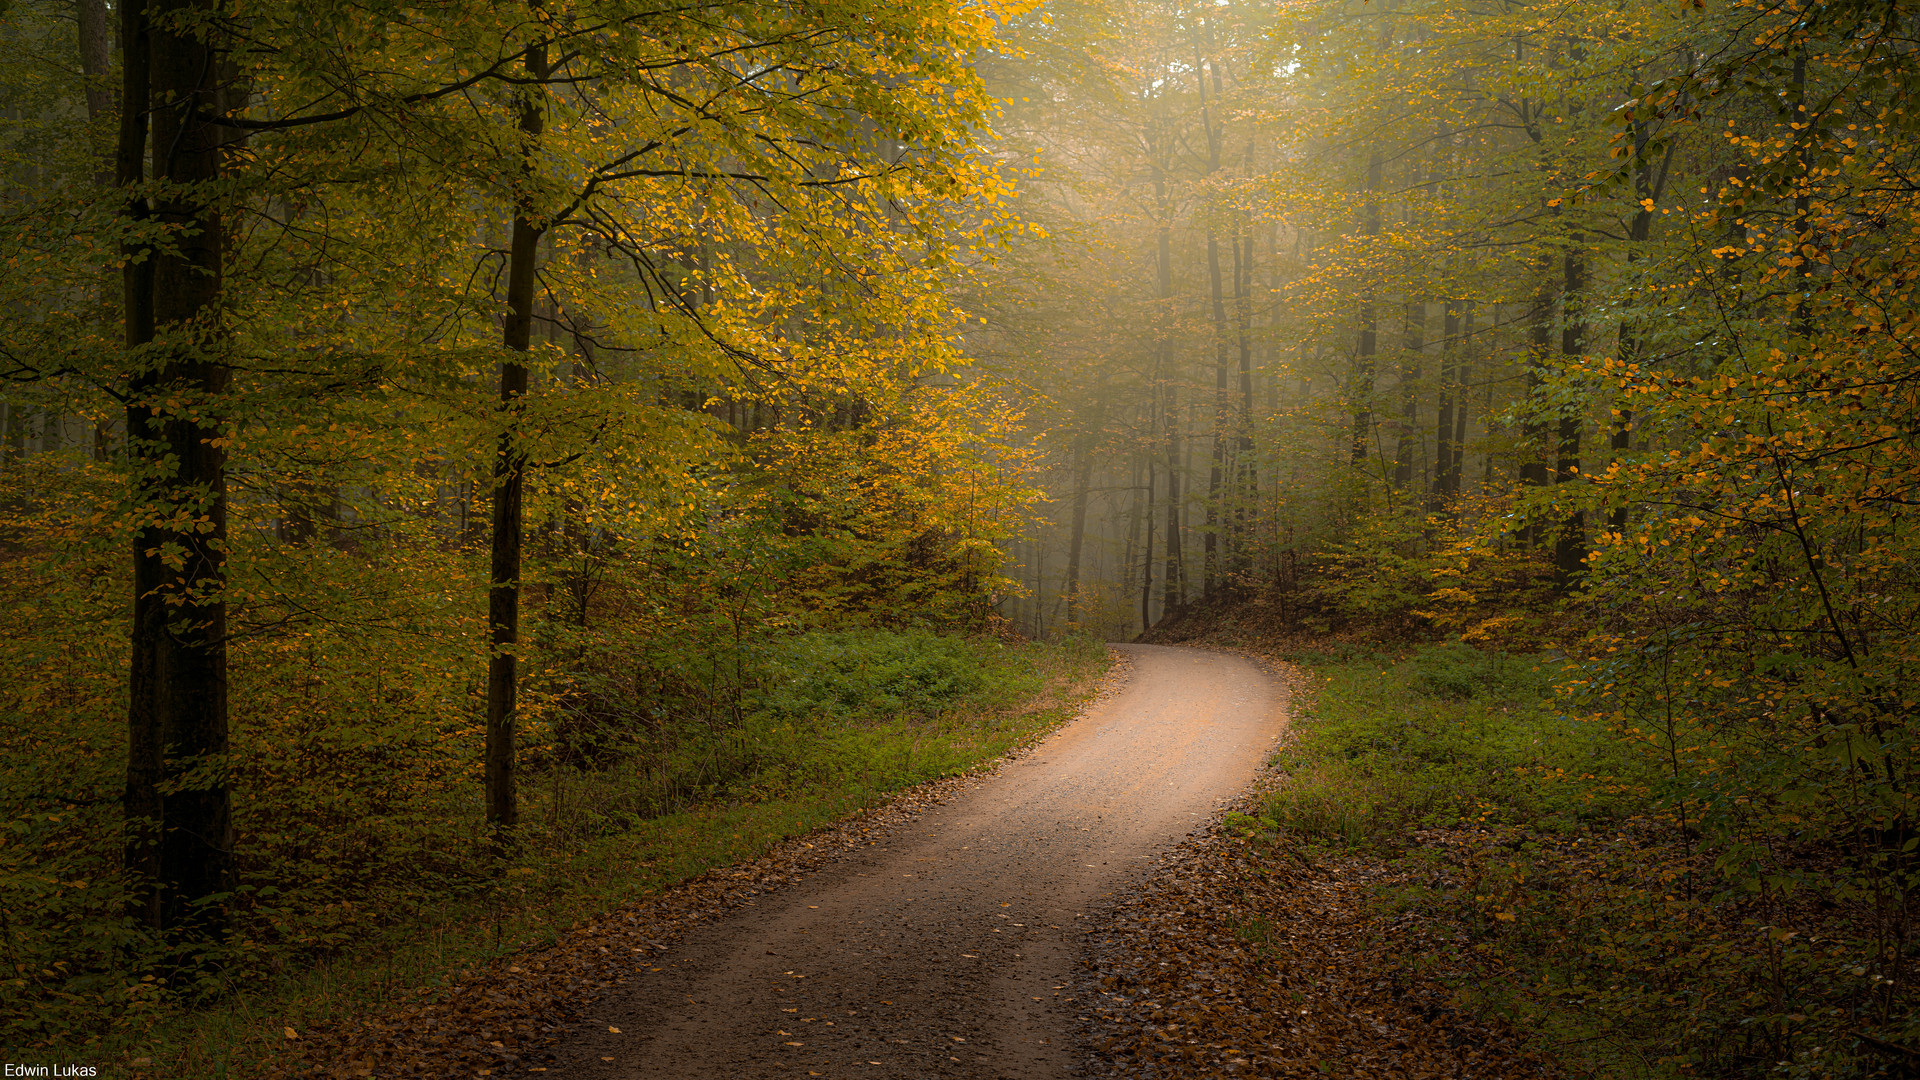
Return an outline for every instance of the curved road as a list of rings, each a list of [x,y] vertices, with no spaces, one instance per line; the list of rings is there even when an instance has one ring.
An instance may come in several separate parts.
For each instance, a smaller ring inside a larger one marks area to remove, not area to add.
[[[1247,659],[1191,649],[1121,644],[1134,667],[1126,684],[983,784],[927,812],[860,856],[686,935],[657,967],[588,1009],[595,1021],[565,1043],[549,1075],[588,1080],[723,1080],[807,1076],[877,1080],[937,1077],[1019,1080],[1065,1077],[1078,1059],[1070,1035],[1088,1005],[1068,1000],[1088,914],[1102,899],[1126,888],[1155,854],[1183,837],[1250,782],[1285,722],[1283,688]]]

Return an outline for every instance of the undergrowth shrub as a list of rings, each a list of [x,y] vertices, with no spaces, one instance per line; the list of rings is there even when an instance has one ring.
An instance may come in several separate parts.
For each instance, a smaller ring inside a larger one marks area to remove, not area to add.
[[[1050,685],[1081,679],[1105,657],[1099,643],[1021,644],[965,634],[910,605],[885,610],[894,624],[848,625],[805,616],[808,599],[778,591],[779,560],[740,552],[597,551],[569,562],[537,545],[530,560],[520,703],[522,823],[515,848],[496,850],[484,826],[480,776],[486,659],[485,554],[426,524],[395,517],[357,531],[352,544],[281,544],[247,505],[235,505],[234,575],[259,585],[230,608],[234,889],[225,899],[234,933],[200,965],[165,963],[168,946],[130,918],[119,801],[126,769],[124,541],[97,528],[120,483],[109,467],[34,458],[0,478],[42,493],[31,516],[0,523],[0,881],[0,1044],[10,1048],[128,1047],[185,1010],[298,989],[309,973],[400,954],[424,937],[447,941],[447,953],[535,941],[594,903],[754,853],[786,831],[811,828],[902,785],[970,767],[1046,721],[1015,714]],[[750,806],[784,800],[793,808],[764,814],[755,830],[723,831]]]
[[[940,636],[924,629],[894,631],[865,628],[833,632],[819,632],[777,641],[764,654],[765,674],[753,698],[753,708],[776,716],[798,718],[830,713],[854,716],[935,714],[955,701],[977,696],[990,687],[985,660],[1001,645],[989,639],[972,640]],[[994,685],[990,697],[1008,701],[1010,686]]]

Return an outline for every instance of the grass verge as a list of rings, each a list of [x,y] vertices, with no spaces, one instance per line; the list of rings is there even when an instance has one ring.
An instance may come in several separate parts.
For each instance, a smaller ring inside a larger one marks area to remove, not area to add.
[[[1763,854],[1788,872],[1763,877],[1747,872],[1757,849],[1742,835],[1693,828],[1660,797],[1665,763],[1645,739],[1635,740],[1599,719],[1574,716],[1552,687],[1564,674],[1553,660],[1430,645],[1390,651],[1350,647],[1284,656],[1307,672],[1311,687],[1278,763],[1281,779],[1259,805],[1257,823],[1276,840],[1276,863],[1290,850],[1310,860],[1366,859],[1378,944],[1401,970],[1435,978],[1450,989],[1457,1009],[1503,1022],[1570,1075],[1617,1078],[1781,1076],[1831,1078],[1913,1075],[1920,1025],[1882,974],[1886,956],[1915,950],[1887,938],[1899,922],[1886,897],[1849,891],[1832,848],[1780,833]]]

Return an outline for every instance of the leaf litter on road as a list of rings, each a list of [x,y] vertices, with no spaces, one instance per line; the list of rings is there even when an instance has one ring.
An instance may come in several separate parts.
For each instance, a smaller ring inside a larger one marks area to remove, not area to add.
[[[1523,1048],[1519,1033],[1461,1010],[1444,982],[1469,972],[1472,961],[1426,935],[1416,922],[1383,917],[1373,909],[1373,894],[1404,876],[1384,861],[1346,853],[1312,856],[1255,818],[1264,794],[1282,778],[1269,772],[1248,792],[1160,860],[1143,881],[1109,909],[1088,933],[1087,994],[1096,1004],[1088,1011],[1086,1075],[1200,1080],[1240,1077],[1452,1078],[1549,1080],[1560,1075],[1555,1063]],[[1266,664],[1298,689],[1298,675],[1284,666]]]

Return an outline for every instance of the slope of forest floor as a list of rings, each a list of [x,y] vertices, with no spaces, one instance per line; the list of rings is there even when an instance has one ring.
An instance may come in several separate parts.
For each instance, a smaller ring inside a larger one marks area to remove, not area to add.
[[[1245,827],[1252,818],[1235,811],[1180,847],[1147,886],[1116,907],[1089,963],[1100,987],[1091,1075],[1179,1079],[1241,1076],[1470,1077],[1539,1077],[1559,1075],[1552,1063],[1528,1049],[1507,1023],[1460,1009],[1446,982],[1470,973],[1443,952],[1432,952],[1417,923],[1378,917],[1371,895],[1406,878],[1383,860],[1354,855],[1311,858],[1265,831]],[[1242,809],[1258,808],[1258,794],[1242,802]],[[1408,963],[1418,953],[1432,962]]]
[[[1901,1008],[1876,963],[1890,924],[1883,899],[1830,887],[1839,853],[1782,836],[1771,853],[1794,883],[1753,890],[1722,869],[1734,848],[1677,819],[1658,796],[1664,763],[1576,707],[1559,689],[1570,676],[1566,657],[1375,637],[1254,634],[1219,611],[1178,626],[1174,639],[1259,657],[1296,672],[1292,728],[1263,785],[1185,853],[1185,860],[1121,910],[1099,968],[1111,998],[1104,1068],[1121,1075],[1557,1075],[1594,1077],[1913,1076],[1916,1019]]]

